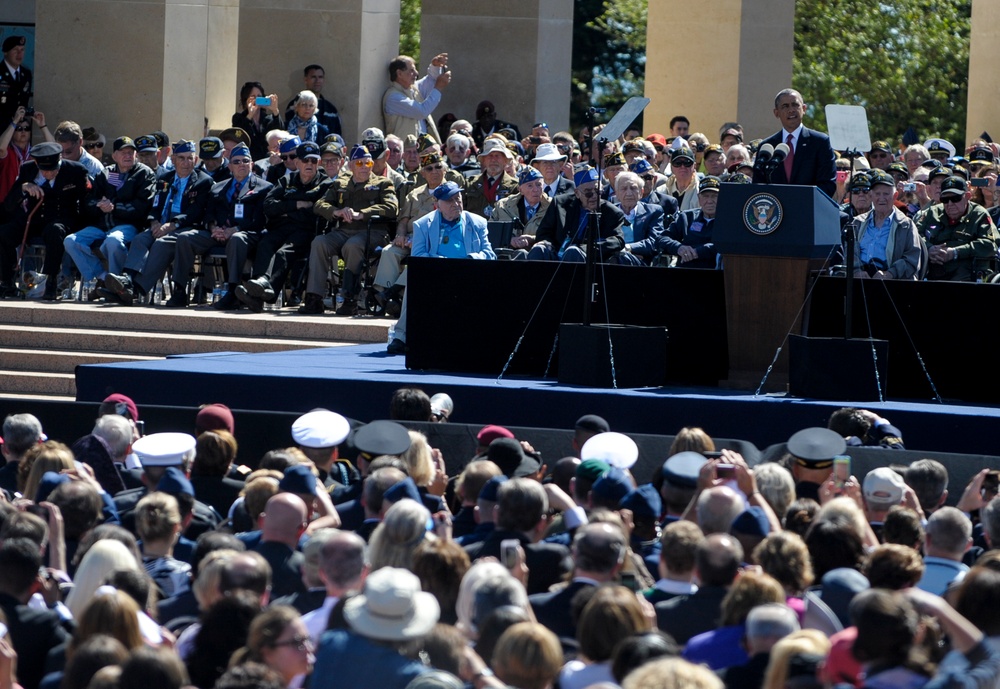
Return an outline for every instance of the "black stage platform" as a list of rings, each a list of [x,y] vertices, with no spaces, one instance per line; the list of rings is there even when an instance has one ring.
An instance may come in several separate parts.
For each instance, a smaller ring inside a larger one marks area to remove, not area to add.
[[[77,400],[97,403],[112,391],[131,395],[140,404],[191,407],[210,401],[224,403],[236,409],[302,412],[321,405],[362,421],[387,417],[391,392],[402,386],[418,386],[430,394],[446,391],[455,401],[455,420],[462,423],[498,423],[511,426],[570,428],[580,415],[594,412],[606,417],[615,431],[673,436],[682,426],[699,425],[716,437],[745,439],[760,448],[785,441],[793,432],[807,426],[821,425],[841,403],[768,396],[710,388],[676,387],[630,390],[614,390],[563,386],[550,379],[435,373],[406,370],[403,357],[387,357],[384,345],[355,346],[261,354],[226,353],[180,356],[158,361],[82,366],[77,367]],[[904,402],[858,404],[877,411],[903,429],[908,447],[928,451],[996,455],[996,433],[1000,425],[1000,409],[993,407]]]

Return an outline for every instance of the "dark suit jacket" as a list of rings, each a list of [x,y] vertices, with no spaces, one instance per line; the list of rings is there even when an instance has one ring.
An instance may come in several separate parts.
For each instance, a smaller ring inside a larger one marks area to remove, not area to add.
[[[633,235],[633,241],[628,244],[629,250],[634,254],[643,258],[648,265],[657,252],[656,244],[664,229],[664,220],[662,207],[655,205],[647,204],[640,201],[636,206],[634,219],[632,223]]]
[[[537,621],[549,629],[559,637],[564,646],[574,647],[576,643],[576,624],[571,613],[571,606],[574,596],[581,590],[592,586],[592,584],[581,582],[571,582],[568,586],[558,591],[535,594],[529,597],[529,601],[535,614]]]
[[[669,255],[676,255],[681,245],[694,247],[699,258],[683,263],[678,263],[678,267],[705,268],[712,269],[716,268],[717,251],[712,240],[712,228],[714,224],[714,219],[705,218],[703,211],[699,208],[680,212],[657,239],[658,253],[665,253]]]
[[[465,549],[471,560],[492,556],[500,560],[500,542],[506,539],[515,539],[519,540],[525,552],[526,563],[529,569],[527,594],[547,592],[551,586],[563,580],[571,569],[572,565],[568,548],[562,545],[541,542],[533,543],[521,532],[494,530],[484,541],[467,546]]]
[[[700,588],[696,593],[689,596],[679,596],[655,605],[658,628],[667,633],[671,634],[678,644],[686,644],[690,638],[698,634],[717,628],[721,610],[721,603],[727,591],[724,587],[708,586]]]
[[[831,197],[835,193],[836,187],[836,176],[835,155],[828,136],[820,132],[803,127],[794,155],[791,179],[787,179],[783,164],[777,166],[768,181],[762,170],[754,169],[753,183],[793,184],[798,185],[815,185]],[[768,144],[775,146],[784,142],[788,134],[783,130],[762,141],[761,146]]]
[[[212,187],[207,216],[206,225],[213,224],[224,227],[238,227],[242,232],[255,233],[263,231],[265,223],[263,208],[264,199],[273,185],[252,173],[245,182],[238,195],[231,203],[228,199],[229,190],[234,183],[232,179],[217,183]],[[237,203],[243,204],[243,218],[235,218],[235,207]]]
[[[32,234],[40,234],[42,228],[50,223],[61,223],[72,231],[82,228],[83,224],[85,203],[91,187],[86,168],[76,161],[61,160],[58,174],[52,182],[52,189],[46,192],[41,208],[36,212],[31,222]],[[26,206],[22,204],[21,188],[24,183],[34,183],[39,173],[37,163],[31,159],[21,166],[19,175],[5,201],[10,218],[22,223],[27,220],[27,215],[37,202],[33,199],[28,198]]]
[[[145,165],[136,162],[126,175],[125,181],[119,189],[110,183],[108,177],[109,173],[118,173],[118,165],[113,165],[93,179],[91,192],[86,203],[86,219],[102,229],[109,230],[119,225],[132,225],[141,231],[151,210],[155,186],[155,173]],[[114,208],[111,213],[105,213],[96,206],[103,197],[113,202]]]
[[[565,176],[561,175],[557,178],[555,194],[549,195],[553,198],[556,196],[566,193],[571,192],[575,189],[575,185],[572,180],[567,179]],[[548,188],[543,179],[543,187]]]
[[[654,190],[650,195],[641,200],[648,204],[655,204],[661,207],[664,213],[664,226],[668,225],[676,215],[679,209],[679,204],[677,198],[662,191],[658,191]]]
[[[498,187],[495,201],[491,203],[487,198],[484,191],[487,180],[487,176],[484,171],[481,175],[469,181],[463,198],[464,202],[464,210],[479,215],[484,215],[485,208],[492,205],[509,195],[518,193],[517,179],[503,172]]]
[[[285,544],[273,541],[262,541],[250,549],[255,551],[264,557],[270,565],[272,570],[272,580],[271,597],[278,598],[301,592],[303,593],[307,590],[301,578],[301,569],[304,558],[301,552],[291,549]]]
[[[5,615],[10,639],[17,654],[17,680],[24,689],[37,689],[46,669],[46,661],[49,651],[61,645],[70,638],[70,634],[63,625],[58,614],[50,609],[41,610],[27,607],[8,594],[0,593],[0,607]]]
[[[196,169],[192,171],[183,193],[181,203],[180,213],[172,217],[171,221],[180,229],[202,229],[204,223],[213,184],[212,178],[201,170]],[[176,170],[171,170],[158,178],[156,184],[156,191],[153,201],[153,205],[148,218],[148,222],[159,221],[164,207],[167,202],[171,187],[176,179]]]
[[[579,227],[582,206],[574,193],[567,193],[553,199],[539,227],[535,241],[549,241],[554,251],[558,251],[568,236],[575,237]],[[601,215],[598,231],[599,238],[606,240],[600,257],[607,258],[619,252],[624,246],[621,229],[625,216],[619,208],[602,199],[599,208]],[[581,240],[573,243],[584,244],[586,232]]]

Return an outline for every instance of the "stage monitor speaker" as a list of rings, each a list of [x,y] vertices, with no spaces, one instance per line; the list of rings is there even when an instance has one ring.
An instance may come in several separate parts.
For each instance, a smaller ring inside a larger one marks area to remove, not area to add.
[[[659,387],[665,383],[666,373],[668,333],[666,328],[610,324],[585,325],[581,324],[561,324],[559,334],[559,349],[558,379],[560,383],[602,388],[626,388]],[[614,367],[614,379],[612,375],[612,352]]]
[[[883,340],[805,337],[791,334],[789,344],[789,393],[797,397],[842,401],[877,401],[887,396],[888,341]]]

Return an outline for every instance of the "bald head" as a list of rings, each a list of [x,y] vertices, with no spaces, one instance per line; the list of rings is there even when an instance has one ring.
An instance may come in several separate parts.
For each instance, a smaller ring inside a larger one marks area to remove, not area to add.
[[[270,498],[266,504],[264,513],[261,515],[263,519],[262,528],[262,542],[274,541],[281,542],[293,548],[297,546],[298,539],[308,522],[308,509],[304,501],[296,495],[291,493],[278,493]]]
[[[718,533],[728,533],[733,522],[745,508],[743,498],[728,486],[717,486],[702,492],[699,496],[697,504],[697,523],[705,534]]]

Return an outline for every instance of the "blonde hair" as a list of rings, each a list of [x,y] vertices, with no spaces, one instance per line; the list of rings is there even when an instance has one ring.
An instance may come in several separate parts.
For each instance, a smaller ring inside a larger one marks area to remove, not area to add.
[[[23,459],[18,463],[17,474],[19,490],[25,498],[34,501],[43,476],[46,471],[60,473],[65,470],[71,470],[75,468],[74,457],[69,447],[62,443],[55,441],[48,441],[32,446],[25,454]]]
[[[91,547],[81,561],[74,577],[74,587],[66,599],[66,604],[76,619],[80,617],[98,588],[103,585],[108,575],[117,570],[139,571],[140,566],[132,552],[120,541],[108,539],[98,541]]]
[[[200,610],[205,611],[220,598],[219,585],[222,570],[239,551],[231,549],[220,549],[209,553],[200,561],[198,574],[192,583],[192,591],[198,603]]]
[[[506,684],[521,689],[545,689],[551,686],[563,664],[563,651],[558,637],[546,627],[536,622],[521,622],[511,626],[499,637],[494,648],[491,664],[495,670],[498,678]]]
[[[679,658],[667,658],[645,663],[626,676],[622,684],[622,689],[724,689],[724,684],[718,676],[706,667],[694,664]]]
[[[852,525],[863,542],[867,532],[867,519],[864,513],[854,500],[846,496],[840,496],[833,499],[821,507],[813,522],[833,520],[838,517],[842,518]]]
[[[172,495],[160,492],[153,492],[142,498],[138,503],[135,510],[135,526],[137,534],[143,541],[152,542],[159,542],[172,539],[181,521],[180,513],[177,499]]]
[[[369,547],[369,559],[372,571],[385,567],[394,567],[412,570],[413,552],[427,538],[433,539],[434,535],[427,532],[427,525],[431,513],[422,505],[412,500],[405,499],[392,505],[386,513],[383,522],[378,525],[371,536]]]
[[[770,658],[765,675],[762,689],[784,689],[788,678],[789,663],[792,657],[799,654],[812,654],[824,656],[828,655],[831,647],[830,640],[821,632],[811,629],[807,629],[794,632],[780,640],[773,646],[770,652]]]
[[[430,446],[425,435],[421,432],[410,430],[409,434],[411,443],[409,449],[400,456],[407,465],[408,474],[417,486],[428,486],[434,478],[435,469]]]

